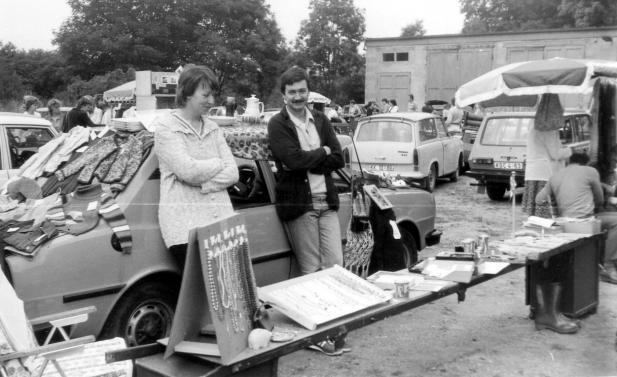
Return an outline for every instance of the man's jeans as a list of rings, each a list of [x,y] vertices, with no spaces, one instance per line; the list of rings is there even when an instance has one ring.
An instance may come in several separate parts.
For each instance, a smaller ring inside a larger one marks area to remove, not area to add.
[[[291,234],[291,245],[299,264],[300,269],[303,275],[327,268],[331,267],[336,264],[342,265],[343,260],[342,251],[342,243],[338,216],[336,211],[329,209],[324,195],[313,196],[313,210],[308,211],[298,218],[287,222],[286,223]]]
[[[607,230],[607,236],[604,253],[604,260],[605,266],[612,261],[613,263],[617,263],[617,212],[608,211],[606,212],[600,212],[596,214],[596,217],[601,220],[603,230]]]

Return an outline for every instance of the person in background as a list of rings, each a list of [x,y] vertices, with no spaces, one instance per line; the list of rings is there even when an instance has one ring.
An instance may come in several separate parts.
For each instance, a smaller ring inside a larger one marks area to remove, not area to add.
[[[360,107],[356,104],[355,100],[351,99],[350,101],[349,110],[349,114],[351,118],[355,118],[359,117],[362,113]]]
[[[366,115],[369,116],[379,113],[379,108],[376,103],[375,101],[369,101],[369,102],[365,107]]]
[[[384,113],[390,112],[390,103],[387,98],[382,98],[381,103],[381,112]]]
[[[602,229],[607,231],[604,253],[604,268],[600,276],[602,280],[617,285],[617,212],[602,210],[605,203],[604,198],[603,188],[598,171],[588,165],[589,157],[583,153],[573,153],[569,160],[569,165],[553,174],[544,187],[537,195],[535,199],[538,205],[548,203],[553,194],[561,217],[584,219],[595,215],[602,222]]]
[[[113,110],[110,105],[104,98],[100,97],[98,98],[97,99],[96,106],[101,112],[100,120],[100,124],[104,125],[105,126],[110,126],[111,120],[113,118],[112,114]]]
[[[522,206],[523,211],[529,216],[536,216],[546,218],[551,218],[553,213],[550,203],[543,203],[538,205],[535,199],[537,194],[541,191],[550,177],[565,166],[565,161],[571,156],[572,152],[570,148],[563,146],[559,138],[558,130],[539,131],[533,126],[528,130],[527,143],[527,153],[525,167],[525,186],[523,195]]]
[[[276,212],[287,229],[292,247],[302,274],[308,274],[343,263],[342,244],[338,214],[339,198],[331,173],[345,165],[340,144],[326,116],[316,111],[308,111],[307,102],[310,88],[308,75],[305,70],[297,66],[293,66],[283,73],[280,79],[280,88],[285,105],[281,111],[268,121],[268,132],[271,148],[278,173],[276,185]],[[342,355],[342,337],[339,344],[334,340],[325,341],[309,347],[330,355]]]
[[[62,132],[67,133],[73,128],[77,126],[90,127],[96,127],[100,125],[93,123],[87,113],[93,108],[92,96],[82,96],[78,101],[75,107],[68,112],[65,116],[63,120],[62,127]]]
[[[433,107],[429,104],[424,104],[422,108],[422,112],[428,113],[432,114],[434,111]]]
[[[399,111],[399,106],[398,108],[397,101],[394,99],[389,100],[390,106],[389,112],[390,112],[394,113]]]
[[[62,105],[61,101],[55,98],[53,98],[48,101],[47,105],[48,109],[48,119],[52,124],[52,125],[58,132],[62,132],[62,124],[64,119],[64,115],[62,113],[60,109]]]
[[[35,110],[39,107],[40,103],[39,99],[37,97],[29,95],[27,95],[23,97],[23,100],[24,114],[31,115],[38,117],[41,117],[41,114]]]
[[[463,115],[463,110],[458,107],[454,98],[453,97],[451,101],[452,107],[451,105],[449,109],[446,117],[445,124],[446,126],[453,125],[460,125],[462,121]]]
[[[417,112],[419,111],[419,107],[417,103],[415,103],[415,99],[413,94],[410,94],[409,97],[409,102],[407,107],[407,111],[410,112]]]
[[[226,188],[239,180],[237,165],[221,129],[207,117],[209,109],[215,105],[214,92],[218,86],[218,81],[213,71],[204,66],[187,65],[179,76],[176,93],[177,109],[159,117],[153,123],[156,131],[155,136],[154,150],[159,161],[160,175],[160,198],[158,214],[161,232],[166,246],[176,258],[181,268],[184,266],[189,238],[189,231],[197,227],[202,227],[233,215],[234,211]]]

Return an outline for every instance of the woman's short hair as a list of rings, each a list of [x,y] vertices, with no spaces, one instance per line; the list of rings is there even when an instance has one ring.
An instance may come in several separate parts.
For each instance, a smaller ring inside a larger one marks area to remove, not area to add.
[[[55,98],[51,98],[47,103],[47,105],[49,113],[50,115],[52,112],[52,107],[58,106],[56,107],[61,107],[62,105],[61,101]]]
[[[27,95],[23,98],[25,110],[28,110],[31,106],[36,105],[38,105],[40,102],[37,97],[29,95]]]
[[[280,87],[281,93],[285,93],[286,85],[292,85],[297,82],[305,80],[307,84],[307,87],[310,91],[310,84],[308,75],[305,70],[298,66],[293,66],[287,70],[281,75],[280,80]]]
[[[218,90],[218,81],[213,71],[209,68],[205,66],[189,64],[185,66],[178,80],[178,84],[176,92],[176,105],[183,108],[186,104],[187,98],[193,94],[202,83],[206,83],[210,86],[211,90]]]
[[[589,161],[589,156],[585,153],[578,152],[574,152],[569,158],[569,162],[572,163],[583,165],[587,165]]]
[[[93,105],[93,97],[88,95],[84,95],[78,99],[76,106],[77,109],[81,109],[83,106],[88,105]]]

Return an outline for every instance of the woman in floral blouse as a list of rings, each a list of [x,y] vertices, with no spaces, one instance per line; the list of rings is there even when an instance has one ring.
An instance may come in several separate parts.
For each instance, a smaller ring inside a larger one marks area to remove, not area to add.
[[[209,68],[202,66],[187,66],[179,77],[176,95],[177,109],[155,120],[155,141],[154,150],[158,158],[161,177],[159,212],[159,222],[165,244],[178,259],[183,268],[190,230],[213,223],[233,214],[233,208],[226,188],[239,180],[237,166],[221,130],[217,125],[205,116],[214,104],[213,90],[217,87],[216,77]]]

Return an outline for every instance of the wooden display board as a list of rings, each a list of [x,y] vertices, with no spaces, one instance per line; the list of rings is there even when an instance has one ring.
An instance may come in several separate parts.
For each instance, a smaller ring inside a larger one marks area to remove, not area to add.
[[[249,253],[247,232],[243,217],[238,214],[202,228],[193,229],[190,233],[186,260],[180,293],[165,356],[168,357],[175,352],[186,352],[215,357],[212,360],[226,365],[248,347],[248,337],[252,327],[252,316],[257,306],[256,286]],[[201,335],[203,329],[209,327],[214,329],[216,340],[205,341]]]

